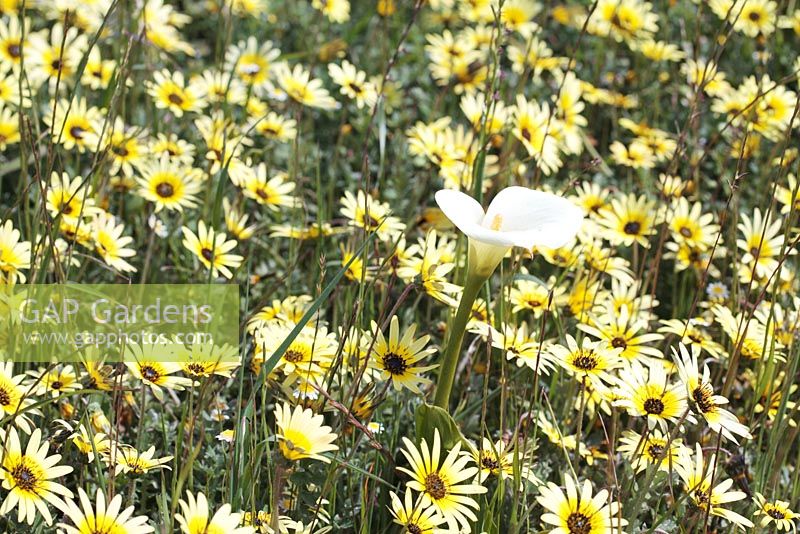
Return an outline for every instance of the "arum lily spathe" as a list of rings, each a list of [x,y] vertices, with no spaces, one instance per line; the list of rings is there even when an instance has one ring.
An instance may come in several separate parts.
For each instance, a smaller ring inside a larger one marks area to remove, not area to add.
[[[447,409],[464,332],[474,300],[481,286],[489,277],[512,247],[531,249],[536,246],[558,248],[573,239],[580,227],[584,218],[583,210],[566,199],[553,194],[523,187],[513,186],[502,190],[494,197],[486,212],[475,199],[463,193],[452,190],[439,190],[435,196],[436,202],[449,220],[468,237],[469,244],[467,277],[455,319],[451,329],[436,391],[435,406]]]
[[[436,202],[449,220],[469,238],[469,263],[470,273],[488,277],[512,247],[531,249],[536,246],[558,248],[574,238],[583,221],[583,210],[566,199],[550,193],[517,186],[513,186],[502,190],[494,198],[485,212],[479,203],[470,196],[455,190],[439,190],[435,196]]]

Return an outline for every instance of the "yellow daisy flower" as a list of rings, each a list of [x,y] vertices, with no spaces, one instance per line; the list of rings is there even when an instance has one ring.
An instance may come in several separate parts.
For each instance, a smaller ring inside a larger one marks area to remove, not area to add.
[[[284,117],[270,110],[266,115],[253,119],[256,132],[268,138],[277,140],[283,142],[289,142],[295,139],[297,135],[297,124],[296,120]]]
[[[796,526],[795,521],[799,516],[789,508],[789,502],[779,500],[767,501],[763,495],[759,493],[755,493],[753,500],[759,508],[754,513],[754,517],[760,517],[759,523],[761,528],[767,528],[773,523],[779,532],[784,530],[788,531],[796,532]]]
[[[562,163],[559,153],[558,144],[554,135],[555,131],[555,125],[551,116],[548,103],[528,102],[523,95],[517,95],[516,105],[514,109],[514,126],[512,131],[514,135],[523,145],[528,153],[535,161],[545,175],[549,175],[559,169]]]
[[[33,394],[39,396],[47,395],[54,398],[59,396],[64,393],[68,393],[80,390],[82,386],[72,365],[66,365],[62,366],[57,366],[50,369],[42,367],[26,372],[30,377],[24,385],[33,388]]]
[[[32,413],[29,407],[36,401],[30,397],[30,391],[22,386],[26,374],[14,375],[13,370],[14,362],[8,361],[6,362],[0,362],[0,414],[4,417],[11,417],[11,422],[27,434],[31,433],[33,427],[30,419],[25,412]]]
[[[355,100],[358,108],[362,108],[366,104],[368,108],[373,106],[377,97],[377,92],[372,84],[366,78],[366,73],[360,71],[352,64],[345,60],[342,62],[341,66],[334,63],[328,64],[328,71],[331,78],[336,84],[340,86],[340,93],[351,99]]]
[[[226,228],[235,238],[242,241],[251,238],[257,229],[256,225],[248,225],[249,215],[241,213],[238,208],[232,206],[230,202],[227,198],[223,198],[223,210],[225,217]]]
[[[133,344],[125,346],[126,352],[132,352],[126,358],[134,361],[126,361],[125,364],[132,376],[151,389],[158,400],[163,400],[163,392],[162,388],[180,390],[191,385],[192,381],[185,377],[171,376],[181,370],[181,366],[175,362],[166,362],[152,361],[145,359],[143,349]]]
[[[102,90],[107,89],[116,69],[116,62],[112,60],[104,60],[101,55],[99,48],[96,46],[90,50],[87,60],[81,79],[82,84],[89,87],[94,90]]]
[[[111,440],[105,433],[101,432],[94,433],[90,436],[86,427],[82,423],[71,437],[71,441],[81,453],[87,455],[87,461],[91,463],[95,458],[95,454],[102,456],[111,450]]]
[[[187,500],[179,499],[181,513],[176,513],[175,517],[183,534],[255,534],[255,529],[250,526],[241,526],[243,514],[232,512],[230,504],[224,504],[209,518],[210,513],[209,504],[205,495],[201,492],[195,497],[191,492],[187,491]]]
[[[57,454],[48,456],[49,443],[42,440],[41,432],[38,428],[33,431],[23,452],[16,429],[12,426],[7,435],[3,431],[3,440],[5,447],[0,453],[2,457],[3,478],[2,485],[8,493],[0,508],[0,515],[7,514],[16,507],[18,510],[17,521],[33,525],[38,511],[48,526],[52,524],[53,519],[47,504],[52,505],[65,513],[68,507],[61,497],[72,497],[72,492],[62,485],[51,480],[65,476],[74,470],[71,466],[58,465],[62,455]]]
[[[138,168],[141,175],[137,180],[139,187],[138,192],[144,199],[154,203],[156,213],[164,209],[182,212],[184,208],[191,208],[197,205],[197,194],[202,190],[202,172],[198,169],[183,166],[163,155],[159,160],[142,163]]]
[[[75,148],[81,153],[87,150],[94,152],[98,147],[98,132],[102,125],[102,116],[100,110],[88,104],[86,98],[77,98],[73,100],[61,99],[55,105],[55,112],[52,116],[48,113],[44,118],[49,127],[53,140],[68,150]]]
[[[290,194],[295,190],[295,183],[288,181],[288,175],[284,172],[279,172],[270,177],[268,168],[266,164],[262,163],[256,167],[255,172],[249,175],[241,185],[244,196],[251,199],[273,211],[277,211],[282,207],[295,207],[298,203],[297,199]]]
[[[172,460],[174,456],[168,456],[160,458],[155,458],[155,445],[143,452],[141,452],[130,446],[124,445],[118,445],[114,441],[109,451],[103,456],[103,460],[109,465],[113,465],[115,475],[124,474],[129,474],[135,476],[139,476],[147,473],[152,470],[171,469],[171,467],[166,464]]]
[[[607,237],[613,245],[619,245],[630,246],[636,243],[646,248],[650,247],[649,238],[655,231],[655,227],[657,223],[656,206],[655,202],[649,200],[644,196],[637,197],[631,194],[619,199],[613,199],[609,208],[603,212],[599,222],[604,227]]]
[[[157,162],[165,156],[171,161],[178,165],[185,167],[191,167],[194,161],[195,147],[191,144],[180,138],[175,134],[169,134],[159,133],[156,138],[151,141],[148,147],[148,155]]]
[[[675,470],[683,481],[687,492],[695,506],[700,510],[702,514],[709,513],[711,515],[721,517],[738,526],[745,527],[753,527],[753,523],[739,514],[723,507],[724,505],[747,498],[743,491],[729,491],[733,484],[733,480],[729,478],[721,481],[721,477],[715,477],[716,455],[712,454],[706,463],[704,460],[701,445],[697,442],[695,454],[685,453],[681,456],[675,466]],[[702,515],[697,520],[702,520]]]
[[[556,344],[550,347],[550,351],[556,362],[577,379],[582,381],[587,379],[602,386],[602,382],[612,382],[610,371],[623,365],[620,356],[622,348],[609,348],[605,342],[593,342],[584,337],[580,346],[571,335],[566,334],[566,346]]]
[[[715,394],[710,378],[710,372],[707,364],[705,364],[701,375],[698,366],[699,348],[693,345],[690,353],[682,342],[679,346],[679,352],[673,348],[673,356],[682,382],[686,390],[693,409],[704,418],[709,427],[734,443],[738,443],[734,435],[749,439],[753,439],[748,427],[741,423],[734,414],[722,407],[728,403],[728,399],[720,395]]]
[[[312,7],[320,11],[331,21],[337,23],[343,23],[349,20],[350,16],[350,4],[349,0],[312,0]]]
[[[186,84],[182,72],[178,70],[171,72],[164,69],[153,73],[153,80],[146,83],[148,93],[153,97],[157,108],[168,110],[177,117],[182,117],[185,112],[199,112],[206,104],[204,99],[205,95],[201,91],[200,87],[195,83]]]
[[[388,203],[382,202],[359,190],[355,196],[349,191],[345,191],[344,195],[341,200],[341,214],[348,219],[350,225],[363,229],[369,232],[377,232],[377,238],[385,242],[398,232],[404,229],[403,223],[396,217],[390,215],[391,209]]]
[[[333,333],[328,333],[324,326],[315,328],[305,327],[292,341],[274,368],[273,372],[280,370],[287,374],[298,372],[320,371],[329,367],[334,358],[338,344]],[[254,352],[254,360],[264,361],[274,353],[289,335],[294,325],[277,322],[269,322],[255,327]]]
[[[109,266],[122,272],[136,272],[137,269],[124,259],[136,256],[136,251],[131,248],[125,248],[133,242],[133,237],[123,235],[125,228],[123,223],[117,225],[114,215],[101,212],[92,222],[91,230],[96,252]]]
[[[431,506],[425,507],[420,506],[421,496],[414,500],[413,492],[407,487],[402,502],[395,492],[390,492],[391,504],[389,510],[392,515],[394,523],[403,527],[403,534],[436,534],[442,530],[438,527],[444,522],[444,518],[438,514],[436,508]]]
[[[29,269],[31,264],[31,243],[27,241],[20,241],[21,234],[18,230],[14,228],[11,220],[7,220],[0,224],[0,284],[13,284],[17,282],[24,283],[26,279],[25,275],[19,271]]]
[[[292,69],[285,63],[280,63],[275,68],[275,77],[277,82],[290,98],[305,106],[327,110],[335,109],[338,105],[323,86],[322,81],[311,77],[311,73],[298,64]]]
[[[420,504],[424,509],[431,506],[446,520],[449,529],[456,531],[462,529],[471,530],[470,521],[478,521],[474,511],[480,507],[471,496],[488,492],[483,485],[468,482],[478,473],[478,467],[469,465],[473,462],[470,456],[461,454],[461,442],[457,443],[441,461],[441,442],[438,430],[436,428],[432,445],[428,445],[426,439],[422,439],[419,448],[408,438],[402,437],[405,448],[400,450],[410,464],[410,469],[398,466],[399,470],[409,475],[411,479],[406,485],[413,490],[420,492],[422,496]]]
[[[19,116],[9,107],[5,107],[0,100],[0,151],[6,151],[9,145],[20,143],[19,122]]]
[[[179,364],[184,374],[196,379],[209,377],[216,375],[229,378],[234,370],[240,366],[240,360],[237,348],[229,345],[218,346],[210,343],[197,343],[189,347],[178,350]]]
[[[244,84],[258,88],[264,87],[269,80],[274,63],[280,55],[280,50],[274,48],[272,41],[265,41],[259,45],[258,41],[255,36],[250,36],[247,40],[231,46],[226,53],[227,73],[235,69],[235,73]]]
[[[537,500],[546,512],[542,515],[541,520],[547,527],[550,534],[568,533],[573,534],[612,534],[619,531],[623,527],[627,525],[627,521],[619,517],[620,504],[616,501],[610,501],[607,489],[603,489],[593,496],[592,483],[586,479],[581,487],[570,475],[565,475],[565,492],[558,486],[552,482],[540,487]]]
[[[184,247],[193,253],[204,266],[211,271],[213,278],[221,275],[229,279],[234,275],[229,268],[237,269],[244,260],[242,256],[230,253],[237,246],[237,240],[226,240],[226,234],[222,232],[216,232],[212,227],[207,227],[201,219],[198,223],[198,233],[196,234],[186,226],[182,227]]]
[[[630,361],[639,359],[662,358],[662,352],[659,348],[650,346],[649,344],[662,340],[664,336],[657,333],[647,333],[647,321],[637,317],[630,317],[629,306],[623,305],[620,311],[614,310],[612,306],[607,306],[603,313],[598,315],[591,314],[591,324],[580,323],[576,327],[593,337],[606,342],[609,349],[621,348],[620,357]]]
[[[384,337],[383,332],[378,330],[372,349],[372,364],[381,371],[381,377],[385,380],[390,380],[395,389],[399,391],[404,387],[417,394],[421,395],[420,385],[426,387],[432,383],[430,379],[424,378],[421,374],[438,366],[436,365],[418,365],[422,360],[434,353],[435,349],[426,347],[431,337],[426,335],[415,339],[416,325],[412,325],[400,336],[398,317],[394,315],[391,319],[388,339]]]
[[[103,533],[126,534],[145,534],[154,532],[154,528],[148,525],[149,518],[145,515],[133,516],[134,510],[133,505],[121,511],[122,503],[122,495],[118,494],[108,503],[102,490],[98,489],[96,495],[96,503],[94,507],[84,489],[79,488],[78,493],[80,501],[80,507],[73,499],[68,499],[65,514],[72,524],[60,523],[58,525],[64,534],[88,534]]]
[[[663,366],[657,363],[646,367],[642,366],[638,361],[633,361],[629,367],[621,372],[617,380],[616,399],[613,404],[627,409],[629,415],[646,417],[649,429],[659,425],[662,431],[667,432],[667,422],[676,422],[683,416],[686,411],[687,404],[685,392],[681,384],[670,384]]]
[[[338,446],[332,443],[337,439],[337,434],[331,432],[331,427],[323,425],[324,419],[322,415],[316,414],[310,409],[304,409],[299,405],[295,406],[293,410],[289,404],[285,402],[276,406],[275,411],[275,416],[277,428],[276,435],[281,452],[288,460],[295,461],[307,458],[319,460],[325,463],[330,463],[330,459],[322,453],[338,450]]]
[[[637,474],[646,470],[651,466],[656,466],[660,471],[668,473],[672,472],[680,456],[686,452],[681,438],[669,439],[669,435],[661,432],[658,428],[652,428],[643,436],[631,430],[626,430],[620,439],[620,445],[617,449],[625,458],[631,461],[631,465]]]
[[[45,31],[30,34],[30,40],[25,60],[30,67],[28,75],[35,87],[48,82],[51,88],[55,88],[56,84],[62,87],[71,82],[76,72],[88,44],[88,38],[74,26],[66,29],[60,22],[54,25],[49,32]]]

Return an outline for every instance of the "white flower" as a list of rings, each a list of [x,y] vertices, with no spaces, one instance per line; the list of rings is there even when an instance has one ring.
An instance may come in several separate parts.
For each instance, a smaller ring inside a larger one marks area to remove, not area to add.
[[[470,272],[486,277],[490,275],[511,247],[531,249],[535,246],[558,248],[575,237],[584,217],[583,211],[569,200],[550,193],[517,186],[513,186],[500,191],[494,198],[485,213],[478,201],[465,194],[454,190],[439,190],[435,196],[436,202],[450,221],[470,239]]]

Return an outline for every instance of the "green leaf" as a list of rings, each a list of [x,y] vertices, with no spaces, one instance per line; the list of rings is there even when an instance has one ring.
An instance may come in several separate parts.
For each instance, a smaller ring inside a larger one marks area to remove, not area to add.
[[[424,403],[418,407],[415,413],[416,435],[418,444],[424,438],[428,444],[432,444],[434,440],[434,432],[438,429],[443,449],[450,450],[459,442],[463,442],[465,446],[469,446],[469,443],[461,433],[455,421],[446,410],[440,407]]]

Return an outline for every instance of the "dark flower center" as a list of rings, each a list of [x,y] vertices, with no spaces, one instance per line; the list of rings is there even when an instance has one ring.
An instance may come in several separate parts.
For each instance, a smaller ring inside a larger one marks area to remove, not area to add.
[[[638,235],[641,230],[641,223],[636,221],[632,221],[625,224],[623,228],[624,233],[631,235]]]
[[[471,318],[481,321],[487,320],[486,319],[486,315],[479,309],[475,309],[471,310]]]
[[[702,336],[695,332],[691,332],[686,336],[694,343],[702,344],[703,340],[704,340]]]
[[[692,230],[687,227],[681,227],[679,231],[680,234],[685,237],[688,238],[692,236]]]
[[[423,530],[418,525],[411,523],[406,525],[406,530],[411,534],[422,534]]]
[[[144,466],[141,461],[137,460],[135,460],[129,464],[129,467],[132,473],[136,475],[140,475],[145,473],[145,469]]]
[[[303,360],[303,353],[297,350],[290,349],[285,352],[284,357],[285,360],[291,363],[295,363]]]
[[[56,71],[61,70],[62,67],[62,63],[60,59],[54,59],[51,63],[51,68]]]
[[[624,338],[620,337],[615,337],[615,338],[611,340],[611,345],[615,348],[627,348],[627,342]]]
[[[483,454],[481,457],[481,466],[486,469],[493,471],[497,471],[500,467],[500,463],[493,455],[487,454]]]
[[[775,519],[784,519],[786,518],[786,514],[782,511],[779,510],[775,508],[771,508],[767,510],[767,515]]]
[[[709,492],[701,489],[696,489],[694,494],[696,505],[704,510],[710,502],[710,497]]]
[[[384,369],[393,375],[402,375],[408,367],[405,359],[393,352],[389,352],[383,356],[383,363]]]
[[[712,392],[705,388],[701,385],[694,389],[692,393],[692,397],[701,412],[706,413],[712,411],[715,407],[715,403],[711,400]]]
[[[184,102],[184,98],[179,95],[175,93],[170,93],[167,98],[171,103],[179,106],[183,104]]]
[[[70,128],[69,132],[72,137],[79,140],[83,138],[85,131],[82,127],[78,126],[74,126]]]
[[[158,195],[163,198],[171,198],[174,194],[174,188],[171,184],[166,182],[162,182],[156,186],[155,190]]]
[[[581,352],[581,354],[575,357],[573,361],[573,366],[581,370],[586,371],[590,371],[596,368],[597,364],[597,360],[592,354],[588,353]]]
[[[140,372],[143,378],[151,382],[154,382],[158,380],[160,376],[160,374],[153,366],[145,365],[140,368]]]
[[[10,43],[7,47],[7,53],[13,58],[19,58],[21,54],[21,48],[19,43]]]
[[[51,389],[55,390],[59,390],[63,387],[63,383],[60,381],[56,380],[50,384]]]
[[[438,473],[430,473],[425,478],[425,491],[434,499],[438,500],[444,498],[447,494],[446,486],[444,481]]]
[[[4,388],[3,388],[1,389],[0,390],[0,405],[5,406],[9,405],[11,401],[11,397],[8,391]]]
[[[586,515],[576,512],[570,514],[567,520],[567,527],[570,534],[590,534],[592,529],[590,519]]]
[[[662,444],[652,443],[648,448],[648,454],[653,458],[658,458],[664,453],[665,448]]]
[[[649,398],[645,400],[643,406],[645,411],[649,414],[658,415],[662,413],[664,409],[664,405],[662,400],[655,398]]]
[[[198,375],[203,375],[206,373],[205,366],[199,363],[195,362],[190,362],[192,363],[187,364],[186,369],[193,374]]]
[[[369,215],[364,214],[364,221],[367,226],[368,229],[372,229],[376,228],[380,225],[380,221]]]
[[[37,480],[36,476],[30,468],[24,464],[20,464],[13,468],[11,474],[14,479],[16,487],[24,491],[30,492],[34,490],[36,486]]]
[[[129,151],[124,146],[120,145],[113,145],[112,148],[113,153],[121,157],[125,157],[129,155]]]

